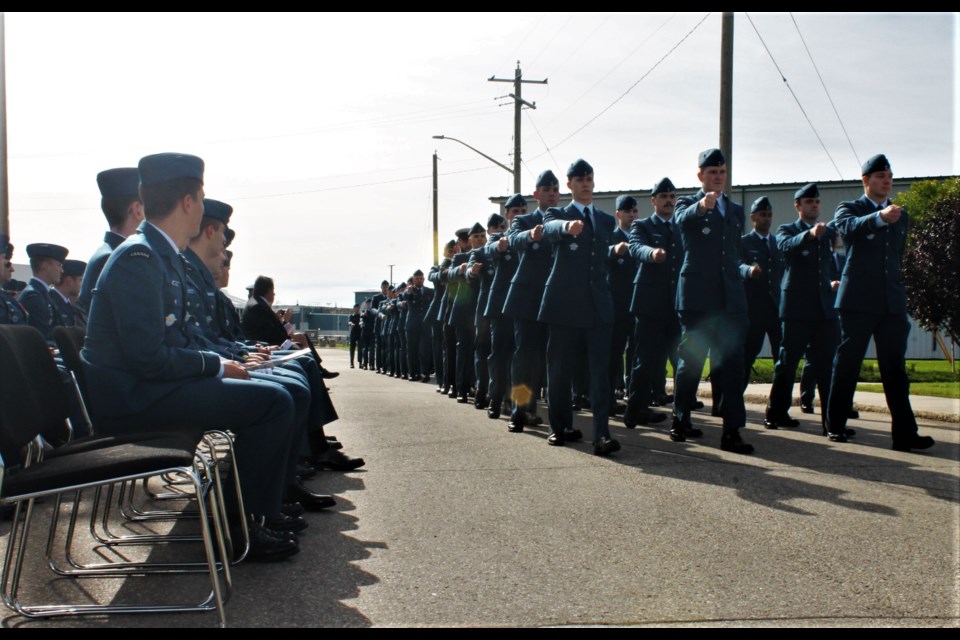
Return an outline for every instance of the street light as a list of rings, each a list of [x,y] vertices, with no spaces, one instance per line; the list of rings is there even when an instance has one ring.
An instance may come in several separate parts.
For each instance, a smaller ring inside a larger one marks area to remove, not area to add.
[[[454,141],[468,148],[502,168],[512,175],[516,175],[514,170],[498,161],[490,156],[484,153],[464,142],[455,138],[442,135],[434,135],[433,139],[444,139]]]

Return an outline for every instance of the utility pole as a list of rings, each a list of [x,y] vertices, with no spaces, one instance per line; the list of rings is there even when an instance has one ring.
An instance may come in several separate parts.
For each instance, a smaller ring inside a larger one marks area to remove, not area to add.
[[[522,80],[522,74],[518,60],[514,79],[502,79],[491,76],[487,81],[496,82],[514,82],[514,93],[508,95],[514,99],[515,112],[514,133],[514,193],[521,193],[521,112],[523,105],[532,109],[536,109],[535,102],[531,103],[522,99],[521,89],[523,83],[547,84],[549,79],[539,80]]]
[[[7,164],[7,138],[6,115],[5,66],[5,21],[4,14],[0,12],[0,251],[4,251],[10,238],[9,222],[8,171]]]
[[[733,88],[733,54],[734,16],[733,12],[723,12],[722,17],[720,111],[720,125],[719,146],[726,160],[727,174],[727,195],[732,191],[733,180],[732,173],[732,98]]]
[[[393,267],[397,265],[394,264],[389,264],[388,266],[390,270],[390,276],[389,280],[390,282],[390,286],[393,286]]]
[[[433,171],[433,216],[432,220],[433,224],[433,261],[434,265],[439,265],[439,248],[438,244],[439,240],[438,231],[438,156],[435,150],[432,161]]]

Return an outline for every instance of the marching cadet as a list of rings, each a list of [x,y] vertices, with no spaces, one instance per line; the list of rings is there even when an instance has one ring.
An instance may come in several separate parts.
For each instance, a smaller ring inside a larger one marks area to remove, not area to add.
[[[53,342],[52,328],[62,324],[60,313],[50,290],[51,286],[59,283],[63,273],[63,263],[68,253],[67,249],[56,244],[28,244],[26,251],[30,259],[30,264],[33,276],[17,299],[28,314],[29,324],[40,331],[49,344]]]
[[[911,327],[907,318],[906,295],[901,273],[903,255],[909,226],[909,216],[905,210],[888,200],[893,187],[893,176],[889,161],[882,153],[868,159],[862,167],[863,196],[855,201],[841,202],[835,213],[833,223],[842,235],[847,249],[847,261],[841,277],[835,306],[840,313],[841,340],[834,360],[826,425],[831,441],[845,442],[845,429],[859,372],[871,336],[876,346],[878,365],[892,423],[892,449],[900,451],[927,449],[935,444],[930,436],[920,436],[909,398],[909,381],[905,368],[906,341]]]
[[[406,292],[412,287],[413,281],[412,275],[406,282],[403,290],[398,294],[397,307],[397,320],[394,328],[396,341],[397,367],[399,372],[398,376],[405,380],[409,379],[406,336],[406,324],[408,312],[405,300]]]
[[[61,325],[69,327],[75,326],[85,330],[86,324],[86,312],[78,303],[78,297],[82,286],[82,282],[87,264],[77,260],[68,259],[63,262],[63,274],[60,282],[51,288],[51,296],[60,314]]]
[[[511,361],[515,347],[514,324],[513,318],[503,312],[504,302],[518,263],[518,253],[510,245],[507,231],[515,218],[526,213],[527,208],[525,199],[517,193],[505,203],[505,216],[493,215],[488,222],[489,241],[485,249],[487,257],[495,267],[484,315],[490,324],[491,346],[488,360],[490,405],[486,413],[490,419],[500,418],[501,412],[510,413],[511,409],[508,392],[511,388]]]
[[[364,370],[373,370],[373,330],[376,319],[376,311],[371,307],[372,298],[366,298],[361,307],[361,338],[360,361],[360,368]]]
[[[371,300],[371,306],[374,312],[376,318],[373,329],[373,346],[372,357],[370,361],[370,368],[375,369],[377,373],[384,373],[385,350],[382,338],[382,320],[379,311],[379,307],[388,297],[388,292],[391,285],[388,281],[384,280],[380,284],[381,293],[374,295]]]
[[[101,208],[110,228],[104,236],[104,243],[88,261],[79,298],[79,305],[89,312],[90,301],[99,276],[111,253],[128,237],[133,234],[144,218],[143,209],[138,190],[139,184],[139,174],[136,168],[115,168],[100,172],[97,176],[97,182],[101,195]]]
[[[611,414],[616,415],[620,408],[615,400],[614,391],[628,389],[629,383],[623,378],[629,378],[634,360],[634,318],[631,314],[630,307],[639,262],[629,252],[630,230],[639,213],[637,199],[629,195],[622,195],[617,198],[615,215],[617,222],[610,249],[609,270],[609,279],[614,308],[614,321],[611,340],[610,362]],[[627,367],[624,366],[624,355],[625,351]]]
[[[450,397],[456,397],[458,402],[466,404],[469,400],[468,395],[475,385],[476,377],[474,366],[475,318],[479,288],[478,278],[482,265],[476,262],[472,268],[468,264],[472,251],[483,247],[486,243],[486,233],[484,228],[478,221],[468,230],[468,248],[453,257],[448,276],[448,294],[451,308],[448,324],[454,329],[456,338],[456,376],[457,394]]]
[[[764,422],[768,430],[783,427],[798,427],[800,423],[788,415],[799,360],[806,352],[809,363],[815,368],[822,406],[826,406],[830,385],[830,368],[836,348],[837,314],[834,308],[834,292],[839,284],[832,258],[832,246],[837,233],[831,226],[818,220],[820,215],[820,199],[817,184],[809,183],[795,193],[795,207],[799,215],[795,222],[781,225],[777,232],[777,242],[785,260],[785,269],[779,313],[782,323],[782,344],[776,360],[773,383]],[[850,429],[846,438],[855,434]]]
[[[551,170],[545,170],[538,176],[534,195],[539,207],[532,213],[515,216],[507,235],[510,248],[518,253],[519,261],[503,306],[503,313],[513,318],[515,329],[515,348],[512,360],[512,381],[511,398],[514,404],[507,430],[521,433],[526,425],[540,425],[543,420],[536,415],[536,404],[544,378],[546,363],[546,325],[538,320],[538,316],[544,288],[551,266],[551,244],[543,240],[543,222],[546,210],[559,204],[559,181]]]
[[[547,443],[556,447],[583,437],[572,425],[571,379],[579,345],[586,343],[586,359],[590,372],[590,397],[593,419],[593,449],[595,455],[606,456],[621,449],[619,443],[610,436],[609,425],[610,390],[609,367],[611,333],[614,318],[613,302],[609,286],[607,265],[616,221],[614,217],[596,208],[592,201],[594,186],[594,170],[584,159],[577,159],[567,170],[568,185],[573,200],[566,208],[549,208],[544,218],[542,237],[553,245],[553,261],[544,289],[538,320],[550,326],[547,347],[548,381],[548,406],[551,432]]]
[[[424,286],[424,272],[417,268],[412,277],[411,284],[405,292],[403,302],[407,313],[405,326],[407,350],[407,363],[410,381],[429,380],[432,356],[431,333],[431,328],[427,318],[427,311],[433,300],[434,290]]]
[[[28,324],[28,314],[16,297],[7,291],[6,287],[11,280],[15,271],[12,265],[12,257],[14,246],[8,242],[0,255],[0,324]]]
[[[703,432],[692,427],[690,418],[708,347],[711,351],[712,377],[716,376],[719,388],[725,400],[721,449],[742,454],[753,453],[754,447],[742,441],[739,430],[744,427],[746,418],[742,388],[744,338],[747,326],[747,305],[742,281],[755,269],[741,264],[744,213],[741,205],[733,202],[723,193],[727,178],[725,159],[720,149],[709,149],[700,153],[698,176],[702,187],[695,195],[678,198],[676,218],[685,252],[678,285],[677,304],[682,329],[671,440],[683,441],[688,437],[700,437]]]
[[[763,195],[752,204],[750,216],[754,229],[742,237],[745,263],[751,266],[760,266],[759,270],[751,270],[751,276],[744,281],[747,302],[749,323],[744,348],[744,389],[749,382],[753,365],[762,347],[764,336],[768,337],[773,358],[777,359],[782,338],[779,314],[781,287],[784,271],[784,259],[777,245],[778,239],[770,234],[773,212],[769,199]]]
[[[456,231],[456,245],[452,250],[450,263],[444,271],[443,278],[447,285],[440,303],[438,311],[438,320],[442,322],[444,339],[443,357],[444,377],[444,386],[440,392],[451,398],[457,398],[457,339],[455,329],[450,323],[453,299],[459,287],[459,283],[451,282],[450,276],[454,258],[459,254],[469,251],[469,228],[461,228]]]
[[[443,309],[446,296],[448,269],[452,260],[458,241],[454,239],[446,243],[443,250],[443,258],[440,264],[432,266],[427,279],[433,284],[433,298],[426,312],[425,322],[430,328],[430,332],[432,356],[432,368],[435,373],[438,393],[447,393],[452,382],[448,377],[444,359],[446,348],[445,322],[443,316]],[[429,369],[424,376],[424,382],[429,382]]]
[[[491,332],[491,324],[486,314],[491,286],[497,265],[487,250],[494,241],[492,237],[495,233],[499,239],[506,230],[506,220],[496,212],[488,217],[486,243],[483,247],[471,250],[467,266],[467,274],[473,273],[475,264],[480,264],[480,270],[474,279],[479,283],[475,313],[474,369],[477,382],[477,392],[474,403],[476,409],[487,409],[490,404],[489,392],[490,382],[489,361],[492,341]]]
[[[680,232],[673,218],[677,198],[675,187],[669,178],[665,177],[653,185],[651,198],[654,214],[645,219],[635,221],[630,228],[630,253],[638,263],[630,309],[635,318],[635,354],[624,421],[626,427],[633,428],[638,424],[649,424],[664,421],[667,415],[648,409],[654,400],[653,392],[665,370],[668,353],[678,345],[681,333],[676,308],[676,294],[679,275],[683,260]]]

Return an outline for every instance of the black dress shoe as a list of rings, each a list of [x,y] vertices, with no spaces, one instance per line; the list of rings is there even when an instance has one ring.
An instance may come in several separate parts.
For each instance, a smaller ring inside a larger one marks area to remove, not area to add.
[[[798,420],[791,418],[788,414],[774,415],[768,408],[764,420],[764,424],[767,429],[777,429],[780,427],[787,427],[792,428],[799,427],[800,423]]]
[[[933,446],[935,442],[932,437],[914,434],[910,439],[893,440],[892,449],[898,451],[906,451],[927,449]]]
[[[563,435],[555,434],[550,434],[547,439],[547,443],[552,446],[565,446],[565,440]]]
[[[524,426],[522,422],[517,422],[512,419],[508,424],[507,428],[509,432],[515,433],[519,433],[524,431]]]
[[[801,404],[800,407],[802,413],[807,414],[814,414],[815,412],[814,407],[811,405]]]
[[[667,420],[667,414],[662,413],[649,410],[638,413],[636,420],[637,424],[645,425],[658,423]]]
[[[293,500],[292,502],[284,503],[281,507],[281,513],[290,517],[299,517],[305,514],[305,510],[302,504]]]
[[[683,442],[688,438],[697,438],[702,437],[703,433],[701,429],[695,428],[688,422],[682,422],[675,416],[674,416],[670,434],[671,440],[678,442]]]
[[[321,374],[322,378],[326,379],[330,379],[338,377],[340,375],[339,372],[332,372],[321,367]]]
[[[324,468],[336,471],[351,471],[364,465],[364,460],[361,458],[352,458],[347,456],[341,452],[328,448],[317,456],[313,461],[314,466],[318,468]]]
[[[832,434],[838,436],[842,435],[846,438],[851,438],[856,435],[856,431],[850,428],[846,428],[841,432],[835,432]],[[823,426],[822,431],[822,435],[827,436],[831,435],[826,426]],[[835,440],[838,441],[844,442],[847,440]]]
[[[568,442],[574,442],[582,440],[583,436],[581,431],[576,429],[569,430],[565,430],[563,435],[564,440]]]
[[[860,413],[859,411],[855,409],[851,409],[848,415],[848,419],[859,419],[860,417]]]
[[[695,410],[703,409],[705,406],[703,402],[702,401],[696,400],[691,408]]]
[[[535,414],[526,414],[525,412],[524,416],[525,424],[528,426],[539,426],[543,424],[543,419]]]
[[[449,389],[448,387],[444,387],[438,386],[435,392],[445,395],[448,393]]]
[[[475,399],[474,404],[475,408],[479,410],[485,409],[490,405],[488,397],[484,394],[479,394]]]
[[[621,449],[620,443],[614,439],[605,437],[601,437],[599,440],[594,442],[594,454],[598,456],[607,456]]]
[[[844,433],[836,432],[828,432],[827,435],[828,439],[833,442],[844,443],[848,441],[847,437]]]
[[[497,419],[501,416],[500,407],[498,406],[492,406],[487,409],[487,414],[488,418],[493,419]]]
[[[309,526],[306,520],[299,516],[293,517],[281,513],[278,515],[270,518],[266,518],[262,525],[267,529],[279,532],[291,532],[295,533],[304,530]]]
[[[462,395],[457,397],[457,402],[460,403],[465,404],[469,402],[469,399],[467,395]]]
[[[431,376],[429,375],[423,375],[420,382],[427,383],[431,382]]]
[[[305,509],[310,510],[319,510],[328,508],[336,505],[336,501],[333,496],[315,493],[299,482],[298,482],[288,488],[286,499],[295,501]]]
[[[753,446],[744,442],[737,431],[724,432],[721,437],[721,450],[742,454],[751,454],[755,451]]]
[[[253,562],[272,562],[282,560],[299,552],[299,544],[293,539],[284,539],[276,537],[263,529],[262,518],[248,524],[248,529],[250,540],[250,548],[245,560]],[[240,539],[234,535],[234,540]]]
[[[448,398],[455,399],[459,396],[458,395],[455,389],[452,389],[446,394]]]
[[[317,474],[317,469],[308,463],[298,463],[296,469],[296,477],[303,479],[309,479],[315,477]]]

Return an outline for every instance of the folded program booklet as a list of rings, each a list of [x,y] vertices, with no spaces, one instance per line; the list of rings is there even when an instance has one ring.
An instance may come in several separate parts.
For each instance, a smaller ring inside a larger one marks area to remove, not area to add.
[[[311,352],[309,348],[291,352],[280,356],[272,356],[271,359],[254,363],[246,363],[245,368],[250,371],[266,369],[269,369],[288,361],[304,356],[310,356]]]

